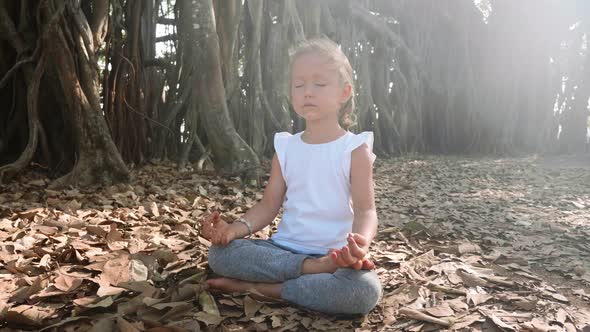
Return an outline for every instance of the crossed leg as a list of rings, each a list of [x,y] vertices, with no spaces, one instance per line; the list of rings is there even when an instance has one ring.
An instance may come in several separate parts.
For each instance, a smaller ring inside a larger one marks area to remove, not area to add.
[[[254,290],[264,296],[288,301],[311,309],[325,312],[349,314],[363,314],[369,312],[377,303],[381,294],[381,288],[379,280],[375,272],[366,270],[338,269],[329,256],[314,258],[306,255],[296,254],[278,247],[268,241],[239,239],[233,241],[227,246],[211,246],[209,254],[209,265],[214,272],[225,277],[208,280],[208,284],[212,287],[228,293],[250,291]]]

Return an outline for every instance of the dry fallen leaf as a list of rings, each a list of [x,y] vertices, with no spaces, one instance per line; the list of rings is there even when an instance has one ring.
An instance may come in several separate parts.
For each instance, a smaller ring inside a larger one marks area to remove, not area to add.
[[[453,310],[447,302],[443,302],[443,303],[435,307],[427,308],[424,309],[425,312],[432,316],[439,317],[446,317],[455,315]]]
[[[249,296],[246,296],[244,300],[244,310],[246,317],[250,318],[254,316],[259,309],[262,308],[263,304]]]
[[[214,298],[212,297],[210,293],[206,291],[202,291],[199,295],[198,299],[203,311],[210,315],[220,317],[219,309],[218,308]]]
[[[5,316],[5,320],[9,323],[13,324],[17,324],[35,327],[39,327],[43,325],[43,321],[48,318],[52,316],[55,312],[55,310],[51,308],[46,308],[38,306],[32,305],[20,305],[8,309]]]
[[[475,306],[477,306],[488,301],[488,300],[492,298],[492,296],[490,295],[481,288],[477,287],[478,288],[472,288],[468,289],[467,294],[467,302],[472,304]]]
[[[589,278],[590,265],[582,259],[590,247],[587,243],[589,212],[578,208],[573,202],[587,206],[586,189],[572,179],[580,178],[578,170],[549,177],[523,160],[483,160],[433,157],[422,160],[394,159],[378,164],[375,174],[376,203],[382,226],[372,246],[372,255],[377,265],[376,271],[383,284],[383,299],[369,315],[360,319],[337,319],[283,304],[266,305],[243,296],[213,295],[203,292],[202,282],[207,276],[207,252],[210,242],[199,236],[198,219],[210,211],[221,211],[224,218],[234,220],[261,198],[261,188],[248,187],[239,181],[178,172],[172,167],[157,163],[144,169],[135,169],[132,183],[97,190],[47,191],[25,185],[30,182],[41,185],[38,177],[6,185],[0,193],[0,320],[12,310],[12,316],[36,325],[35,316],[44,327],[55,321],[63,322],[54,329],[111,331],[123,326],[132,330],[215,329],[226,331],[253,329],[282,331],[311,330],[373,331],[386,327],[399,330],[426,332],[438,327],[430,323],[414,321],[398,312],[405,306],[434,319],[457,318],[451,329],[467,328],[477,330],[505,324],[514,328],[543,330],[549,326],[571,331],[590,324],[589,314],[583,310],[590,299],[584,285]],[[13,309],[32,305],[39,313],[28,318]],[[267,238],[267,231],[254,236]],[[38,190],[43,195],[27,194]]]
[[[150,202],[149,205],[148,210],[151,214],[152,216],[156,217],[156,218],[160,216],[159,210],[157,205],[156,202]]]
[[[73,291],[78,288],[82,284],[83,280],[81,278],[73,277],[70,276],[63,273],[60,273],[58,277],[54,280],[54,286],[58,289],[64,292],[69,292]]]
[[[204,312],[198,312],[195,316],[196,319],[206,324],[207,325],[212,325],[216,326],[220,324],[224,319],[225,318],[218,315],[210,314],[206,312],[202,311]]]

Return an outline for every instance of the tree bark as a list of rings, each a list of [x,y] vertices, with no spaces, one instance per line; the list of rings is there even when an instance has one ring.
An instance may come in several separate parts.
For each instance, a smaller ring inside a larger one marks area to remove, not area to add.
[[[222,73],[229,112],[238,131],[240,130],[238,119],[240,118],[242,90],[239,72],[239,51],[241,43],[239,30],[244,7],[242,1],[234,1],[214,0],[216,21],[216,29],[219,39],[221,61]]]
[[[13,163],[0,167],[0,183],[9,180],[20,171],[30,164],[37,148],[39,136],[39,132],[41,129],[37,107],[38,103],[39,89],[42,77],[45,71],[45,59],[42,55],[28,85],[27,100],[28,122],[28,128],[29,134],[27,146],[18,159]]]
[[[108,31],[109,13],[109,0],[93,0],[93,11],[92,16],[89,21],[93,37],[94,47],[97,51],[103,43]]]
[[[131,163],[140,164],[144,161],[147,155],[148,128],[147,123],[149,117],[146,111],[145,103],[146,83],[144,77],[143,54],[146,50],[142,50],[142,14],[144,6],[147,2],[140,0],[128,0],[124,9],[123,22],[117,22],[116,26],[111,29],[108,48],[110,54],[106,59],[107,64],[104,71],[104,104],[105,114],[112,133],[113,140],[126,161]],[[125,28],[125,35],[122,31],[121,27]],[[107,68],[112,65],[112,71]]]
[[[111,184],[129,180],[129,173],[111,138],[106,122],[101,112],[98,93],[98,77],[96,60],[90,40],[84,38],[91,34],[86,19],[76,1],[67,0],[63,4],[58,4],[62,1],[52,1],[50,6],[43,8],[45,27],[50,32],[43,42],[46,46],[47,55],[50,66],[55,70],[65,101],[71,123],[74,128],[78,158],[73,170],[64,176],[55,180],[51,185],[54,189],[71,185],[78,186],[85,186],[95,184]],[[66,7],[61,20],[56,24],[49,24],[48,19],[55,15],[61,15],[54,10],[61,5]],[[75,40],[68,40],[67,35],[73,36]],[[73,22],[79,20],[77,24]]]
[[[265,64],[265,70],[262,71],[262,77],[263,87],[270,107],[277,122],[269,126],[272,132],[292,130],[291,118],[289,112],[289,64],[288,47],[294,42],[289,37],[289,29],[291,25],[289,17],[289,6],[284,2],[280,3],[271,1],[266,3],[267,7],[264,11],[270,14],[266,24],[272,27],[266,29],[266,36],[263,49],[261,53],[261,62]],[[273,16],[278,18],[276,22],[272,22]]]
[[[180,15],[179,31],[181,40],[183,44],[183,56],[191,58],[195,67],[184,68],[188,75],[193,75],[196,83],[195,89],[198,96],[198,108],[200,116],[204,123],[208,143],[211,147],[216,168],[221,174],[244,175],[249,178],[256,178],[259,170],[259,163],[258,159],[251,149],[237,133],[229,116],[226,99],[221,69],[219,44],[215,24],[212,0],[182,0],[178,2]],[[198,65],[199,71],[195,70]],[[192,113],[197,111],[193,108]]]

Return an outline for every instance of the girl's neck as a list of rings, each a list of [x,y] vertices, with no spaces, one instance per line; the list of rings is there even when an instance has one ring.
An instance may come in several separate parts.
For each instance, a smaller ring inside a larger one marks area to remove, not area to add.
[[[347,132],[336,122],[324,123],[310,122],[306,122],[306,128],[302,136],[303,141],[307,143],[314,144],[321,144],[325,143],[330,142],[337,139]]]

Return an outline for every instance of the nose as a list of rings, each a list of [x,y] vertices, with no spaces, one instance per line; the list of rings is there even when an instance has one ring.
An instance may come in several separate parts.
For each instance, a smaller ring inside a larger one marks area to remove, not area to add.
[[[304,87],[304,95],[305,97],[309,97],[313,95],[313,86],[310,84],[306,84]]]

